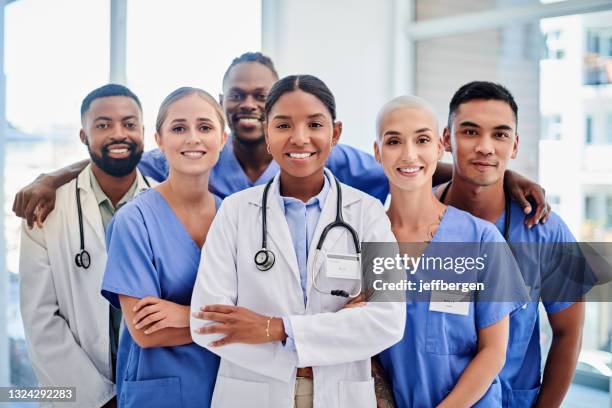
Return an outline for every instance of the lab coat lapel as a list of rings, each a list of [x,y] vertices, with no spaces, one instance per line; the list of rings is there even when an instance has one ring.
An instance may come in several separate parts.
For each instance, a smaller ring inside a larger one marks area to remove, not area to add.
[[[80,194],[82,211],[84,223],[88,223],[94,232],[102,248],[106,249],[105,234],[99,207],[92,189],[91,186],[90,172],[89,165],[79,174],[78,179],[79,190]]]

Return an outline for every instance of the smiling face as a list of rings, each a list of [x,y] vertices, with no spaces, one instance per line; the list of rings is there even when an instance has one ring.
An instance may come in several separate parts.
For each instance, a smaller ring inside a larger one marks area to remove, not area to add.
[[[306,178],[310,176],[321,174],[332,147],[338,141],[341,131],[341,123],[333,121],[330,112],[322,102],[312,94],[299,90],[295,90],[284,94],[278,99],[270,111],[266,125],[266,141],[272,156],[281,167],[281,171],[297,178]]]
[[[264,143],[263,126],[264,106],[268,94],[277,79],[273,72],[266,66],[257,62],[243,62],[232,67],[223,86],[222,104],[228,119],[228,124],[233,137],[244,144]]]
[[[156,133],[156,140],[161,150],[165,155],[172,173],[180,173],[190,175],[201,175],[208,172],[216,163],[227,136],[223,129],[215,109],[207,100],[195,93],[191,93],[175,101],[168,107],[165,118],[161,126],[161,132]]]
[[[466,181],[477,186],[487,186],[503,182],[504,173],[510,160],[516,157],[519,140],[516,130],[516,119],[512,110],[506,102],[495,100],[474,100],[460,104],[452,118],[451,129],[444,129],[444,142],[446,150],[452,152],[454,163],[454,174]]]
[[[132,98],[124,96],[111,96],[94,99],[83,117],[83,127],[80,133],[81,141],[87,145],[90,156],[94,164],[104,172],[115,177],[122,177],[132,173],[139,161],[143,151],[143,135],[142,114],[140,108]]]
[[[433,114],[425,109],[417,107],[400,107],[389,112],[381,119],[379,124],[380,140],[374,146],[376,158],[382,165],[391,185],[404,190],[414,191],[424,188],[431,189],[432,180],[437,164],[443,153],[443,149],[440,137],[437,134],[437,126],[436,119]]]

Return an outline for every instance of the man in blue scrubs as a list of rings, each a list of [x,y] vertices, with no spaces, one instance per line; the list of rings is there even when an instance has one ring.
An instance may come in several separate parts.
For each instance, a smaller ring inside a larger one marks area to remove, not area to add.
[[[262,127],[263,109],[268,92],[277,79],[278,75],[270,58],[258,52],[247,52],[233,60],[223,78],[223,93],[219,99],[226,113],[231,132],[230,139],[221,153],[218,163],[212,170],[210,181],[212,192],[223,198],[233,193],[255,185],[264,184],[278,172],[278,166],[267,151]],[[388,182],[381,167],[371,155],[347,145],[339,144],[332,151],[326,165],[340,181],[367,193],[384,202],[389,192]],[[41,222],[53,208],[55,199],[55,190],[75,177],[89,162],[83,161],[49,174],[42,174],[35,181],[18,192],[14,200],[13,209],[17,216],[24,217],[30,226],[35,221]],[[531,225],[546,221],[545,211],[547,207],[542,189],[538,185],[509,170],[506,175],[506,183],[513,197],[519,197],[526,213],[530,213],[532,207],[524,197],[531,196],[537,204],[536,210],[525,222]],[[161,182],[168,176],[168,167],[165,158],[158,148],[143,154],[139,168],[143,174]],[[434,186],[451,178],[452,166],[440,163],[433,180]]]
[[[442,201],[495,224],[509,243],[533,243],[531,248],[545,244],[576,242],[566,225],[557,214],[551,213],[546,224],[529,228],[523,222],[523,211],[518,202],[505,198],[503,177],[510,160],[517,156],[519,141],[517,126],[517,106],[510,92],[500,85],[488,82],[471,82],[461,87],[454,95],[450,104],[448,124],[443,135],[446,150],[453,153],[454,169],[452,181],[438,188],[437,193]],[[544,285],[559,284],[566,276],[558,276],[553,279],[541,279],[555,273],[547,259],[515,255],[533,301],[512,313],[510,319],[510,337],[505,366],[500,374],[504,407],[551,407],[560,406],[572,380],[580,350],[585,305],[579,301],[580,294],[572,299],[544,297],[544,293],[553,292],[557,288],[548,288]],[[554,334],[542,380],[538,306],[540,295]]]

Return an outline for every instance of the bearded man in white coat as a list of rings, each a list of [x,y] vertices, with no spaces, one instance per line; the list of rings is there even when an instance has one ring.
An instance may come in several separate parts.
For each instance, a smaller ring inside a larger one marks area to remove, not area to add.
[[[39,221],[31,230],[24,221],[22,226],[19,269],[21,310],[29,353],[36,376],[41,386],[74,387],[76,402],[67,402],[65,406],[92,407],[116,407],[114,378],[117,347],[121,321],[121,311],[111,308],[99,293],[106,262],[105,229],[116,211],[137,194],[148,187],[150,183],[135,169],[143,150],[142,108],[138,97],[122,85],[108,84],[89,93],[82,102],[80,140],[87,146],[92,162],[73,180],[58,189],[55,208],[43,223]]]

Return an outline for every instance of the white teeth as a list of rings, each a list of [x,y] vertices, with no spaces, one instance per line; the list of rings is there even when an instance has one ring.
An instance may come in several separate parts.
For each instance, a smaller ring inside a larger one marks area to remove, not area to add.
[[[311,156],[315,153],[289,153],[289,156],[292,158],[299,159],[303,159]]]
[[[247,123],[251,124],[258,123],[259,121],[258,119],[254,118],[242,118],[238,120],[243,123]]]
[[[193,157],[200,157],[204,155],[204,152],[193,151],[189,151],[187,152],[183,152],[182,154],[186,156]]]
[[[413,167],[409,168],[399,168],[399,171],[403,173],[414,173],[420,170],[420,168],[418,167]]]
[[[127,153],[129,149],[125,148],[116,149],[118,148],[115,149],[109,149],[109,151],[110,153],[119,154]]]

